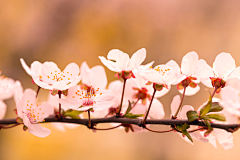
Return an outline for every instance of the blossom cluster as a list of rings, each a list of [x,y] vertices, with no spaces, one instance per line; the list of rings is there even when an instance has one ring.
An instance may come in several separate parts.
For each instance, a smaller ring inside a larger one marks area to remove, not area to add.
[[[149,125],[145,125],[146,119],[163,119],[165,115],[164,109],[162,103],[157,99],[170,91],[172,85],[176,85],[176,88],[182,96],[176,94],[171,104],[171,119],[189,119],[189,121],[199,120],[206,123],[206,127],[201,128],[187,125],[175,126],[172,128],[179,133],[182,138],[192,144],[192,138],[199,141],[208,142],[216,147],[216,140],[226,149],[233,148],[233,137],[231,133],[221,129],[213,129],[209,123],[214,123],[220,121],[225,124],[237,123],[237,119],[240,115],[240,67],[236,67],[235,61],[229,53],[220,53],[216,58],[212,66],[208,65],[205,60],[199,58],[197,53],[193,51],[186,54],[183,58],[180,67],[173,59],[166,63],[153,66],[154,62],[142,64],[146,57],[146,51],[143,47],[133,54],[131,59],[128,54],[116,49],[111,50],[106,57],[98,56],[102,63],[110,70],[116,73],[117,80],[108,83],[104,67],[99,65],[90,68],[85,61],[79,66],[75,63],[68,64],[62,72],[54,62],[47,62],[41,63],[35,60],[29,67],[23,59],[19,59],[26,73],[32,78],[32,82],[40,88],[49,90],[49,97],[47,102],[39,102],[37,98],[38,93],[31,89],[23,90],[20,82],[3,76],[0,77],[0,119],[4,118],[7,108],[3,100],[14,97],[18,118],[15,120],[20,124],[24,124],[24,129],[29,131],[32,134],[39,137],[46,137],[52,132],[39,124],[49,117],[76,119],[84,118],[85,112],[88,112],[89,128],[93,128],[90,117],[106,118],[112,116],[142,119],[142,126],[127,124],[121,124],[111,123],[113,126],[138,133],[149,131]],[[184,96],[190,96],[196,94],[200,89],[199,82],[210,88],[214,88],[214,91],[207,102],[206,102],[195,112],[193,107],[189,105],[182,105]],[[76,128],[77,124],[52,123],[54,127],[65,132],[65,127],[70,128]],[[221,99],[212,97],[220,92]],[[208,114],[208,112],[217,112],[220,114]]]

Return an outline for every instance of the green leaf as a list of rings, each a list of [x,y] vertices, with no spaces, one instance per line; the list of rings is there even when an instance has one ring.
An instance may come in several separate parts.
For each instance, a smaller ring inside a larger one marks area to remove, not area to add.
[[[182,134],[187,136],[188,139],[192,142],[193,142],[192,138],[188,131],[187,130],[183,130],[182,133]]]
[[[83,113],[85,111],[79,111],[70,109],[68,110],[64,112],[63,111],[63,116],[67,116],[72,118],[73,119],[80,119],[79,114]]]
[[[199,117],[196,111],[188,111],[187,113],[188,121],[191,122],[196,120],[200,118]]]
[[[127,110],[125,114],[127,114],[131,111],[132,107],[131,108],[131,103],[128,99],[128,106]]]
[[[137,119],[139,117],[143,117],[145,115],[143,114],[135,114],[129,113],[124,116],[124,117],[132,119]]]
[[[200,111],[200,115],[203,116],[207,114],[209,112],[212,105],[212,97],[210,93],[208,104],[207,102],[207,105],[203,106],[203,107]]]
[[[211,130],[212,129],[211,126],[210,122],[208,120],[204,120],[203,122],[208,128],[208,130]]]
[[[223,107],[220,106],[218,102],[213,102],[211,107],[209,111],[210,112],[219,112],[223,110]]]
[[[185,130],[191,127],[186,123],[183,125],[176,125],[176,128],[181,131]]]
[[[210,119],[214,119],[220,121],[226,121],[226,119],[224,115],[222,114],[209,114],[205,116],[209,117]]]

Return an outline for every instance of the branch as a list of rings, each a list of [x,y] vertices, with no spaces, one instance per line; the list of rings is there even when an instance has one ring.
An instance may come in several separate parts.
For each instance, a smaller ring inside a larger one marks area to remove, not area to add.
[[[107,123],[115,123],[132,124],[136,125],[141,126],[141,123],[142,119],[130,119],[113,116],[111,117],[103,118],[99,118],[91,119],[91,122],[94,126],[94,124]],[[188,120],[184,120],[164,119],[159,120],[153,119],[149,119],[147,120],[146,120],[145,124],[160,125],[173,125],[184,124],[186,123],[190,125],[201,126],[206,126],[203,122],[197,121],[192,122],[188,122]],[[89,123],[89,120],[87,119],[69,119],[67,118],[57,119],[54,117],[50,118],[46,118],[44,122],[40,122],[43,123],[53,122],[72,123],[77,124],[84,125],[88,127]],[[240,124],[225,124],[215,123],[211,123],[211,127],[225,130],[228,132],[232,132],[232,133],[236,131],[240,128]],[[13,124],[17,124],[16,119],[2,119],[4,120],[0,120],[0,124],[5,125]]]

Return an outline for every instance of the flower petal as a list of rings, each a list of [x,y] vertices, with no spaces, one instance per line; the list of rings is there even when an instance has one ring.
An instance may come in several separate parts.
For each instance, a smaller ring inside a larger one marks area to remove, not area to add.
[[[153,99],[152,105],[150,110],[149,112],[149,116],[156,119],[160,119],[164,118],[165,114],[163,106],[161,102],[157,99]]]
[[[27,73],[28,75],[32,76],[31,71],[31,70],[26,63],[23,58],[20,58],[20,61],[22,66]]]
[[[195,77],[198,79],[203,78],[208,78],[209,80],[209,77],[214,77],[213,68],[208,65],[205,60],[201,59],[198,61],[198,62],[197,66],[194,72]]]
[[[1,100],[0,101],[0,120],[3,119],[6,113],[7,107],[5,103]]]
[[[128,69],[130,70],[133,70],[136,66],[136,65],[138,66],[145,60],[146,56],[146,50],[147,49],[143,48],[141,49],[140,49],[133,54],[130,61],[131,67],[130,65]]]
[[[121,70],[121,68],[120,70],[116,64],[114,64],[116,63],[108,60],[107,61],[105,57],[101,56],[99,56],[99,58],[104,65],[109,69],[112,71],[116,72],[120,72]]]
[[[181,64],[181,69],[182,73],[188,75],[186,76],[191,76],[194,72],[196,65],[197,67],[198,59],[198,54],[195,52],[194,51],[187,53],[183,58]]]
[[[43,138],[48,136],[49,134],[50,136],[51,130],[47,129],[48,128],[43,127],[39,124],[33,124],[31,125],[30,125],[28,130],[29,132],[30,133],[38,137]]]
[[[232,57],[231,54],[223,52],[219,54],[218,54],[213,64],[213,70],[216,75],[220,78],[224,78],[228,76],[234,69],[236,66],[235,61]]]
[[[200,89],[199,85],[198,84],[195,88],[189,87],[191,86],[186,87],[185,95],[188,96],[190,96],[196,94]],[[183,94],[183,90],[178,90],[179,92]]]
[[[171,115],[174,115],[176,112],[180,104],[181,100],[179,95],[178,95],[174,96],[174,97],[171,103]]]
[[[61,74],[61,75],[63,79],[63,81],[67,81],[70,82],[74,81],[74,79],[78,76],[80,71],[79,66],[75,63],[71,63],[67,65],[64,70]]]

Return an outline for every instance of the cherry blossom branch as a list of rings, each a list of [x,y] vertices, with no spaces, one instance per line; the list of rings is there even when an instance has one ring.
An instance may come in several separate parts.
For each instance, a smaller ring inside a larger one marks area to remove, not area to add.
[[[169,126],[176,125],[181,125],[185,124],[185,123],[190,125],[201,126],[205,127],[206,126],[203,122],[199,121],[197,121],[189,122],[188,120],[168,119],[159,119],[161,120],[153,119],[147,119],[145,122],[145,124],[159,125],[171,125]],[[103,118],[99,118],[91,119],[91,122],[94,126],[94,124],[111,123],[115,123],[130,124],[141,126],[142,124],[142,120],[140,119],[131,119],[113,116],[111,117]],[[61,120],[57,119],[54,117],[50,118],[46,118],[44,122],[40,122],[42,123],[53,122],[72,123],[88,126],[89,124],[89,120],[87,119],[74,119],[62,118]],[[240,127],[240,124],[229,124],[215,123],[211,123],[211,127],[225,130],[229,132],[233,132],[237,131]],[[0,120],[0,124],[5,125],[13,124],[17,124],[16,119],[2,119],[4,120]]]

